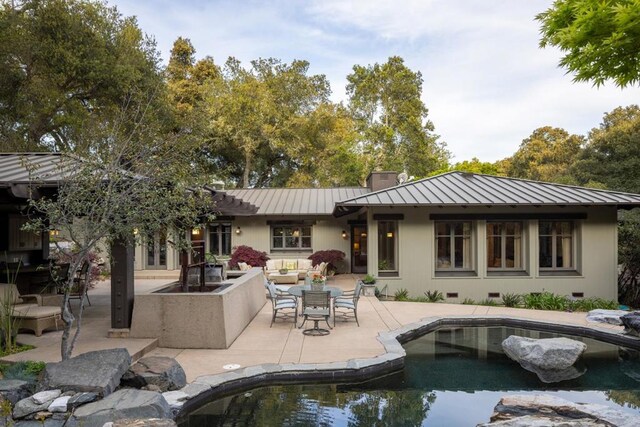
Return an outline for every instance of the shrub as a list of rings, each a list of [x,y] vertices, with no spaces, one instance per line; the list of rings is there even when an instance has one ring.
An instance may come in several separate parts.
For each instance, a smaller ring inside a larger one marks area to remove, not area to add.
[[[496,306],[497,304],[495,300],[488,298],[487,298],[478,302],[477,304],[483,306]]]
[[[462,302],[463,305],[476,305],[476,301],[470,298],[465,298]]]
[[[407,301],[408,299],[408,290],[404,288],[399,288],[394,294],[394,299],[397,301]]]
[[[424,296],[425,295],[428,302],[435,302],[444,301],[444,297],[441,291],[436,290],[434,291],[428,291],[424,292]]]
[[[522,300],[522,296],[518,294],[508,293],[502,295],[502,300],[503,304],[507,307],[517,307],[521,304]]]
[[[238,267],[238,263],[241,262],[247,263],[253,267],[265,267],[266,262],[269,258],[265,252],[258,251],[246,245],[242,245],[237,247],[230,258],[229,263],[230,268],[237,269]]]
[[[15,379],[30,382],[36,382],[45,368],[45,363],[37,361],[21,361],[12,364],[0,365],[0,371],[4,379]]]
[[[613,310],[618,309],[619,305],[617,301],[611,300],[602,299],[602,298],[593,297],[591,298],[587,298],[570,301],[569,308],[574,311],[583,311],[585,312],[597,309],[606,309]]]
[[[365,284],[374,284],[376,283],[376,279],[372,276],[368,274],[363,278],[362,282]]]
[[[327,263],[327,272],[336,272],[338,268],[344,261],[345,257],[345,253],[339,250],[322,250],[314,253],[307,258],[313,261],[312,262],[314,266],[321,264],[323,262]]]
[[[570,302],[567,296],[557,295],[550,292],[543,292],[538,294],[528,294],[523,297],[523,301],[525,308],[533,309],[550,310],[563,311],[569,308]]]

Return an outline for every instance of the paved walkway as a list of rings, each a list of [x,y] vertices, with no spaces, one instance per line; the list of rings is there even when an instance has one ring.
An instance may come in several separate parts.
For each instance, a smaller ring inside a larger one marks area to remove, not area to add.
[[[435,303],[383,302],[374,297],[364,297],[359,301],[359,328],[354,321],[339,322],[327,337],[304,336],[301,330],[295,327],[292,322],[277,321],[270,329],[271,305],[267,303],[259,313],[229,349],[221,350],[200,349],[176,349],[156,347],[156,341],[148,339],[112,339],[105,337],[109,327],[110,299],[108,282],[103,282],[90,293],[92,306],[87,308],[84,326],[74,354],[97,349],[116,347],[126,347],[132,355],[150,351],[150,355],[164,355],[175,357],[184,368],[189,382],[201,375],[225,372],[223,365],[236,364],[244,367],[262,363],[318,363],[370,357],[381,354],[385,351],[377,339],[379,332],[388,331],[420,320],[425,317],[455,315],[508,315],[535,320],[553,321],[563,324],[571,324],[621,330],[620,326],[586,323],[585,313],[553,312],[497,307]],[[28,334],[19,334],[19,342],[37,345],[37,349],[4,358],[6,360],[34,360],[55,361],[60,360],[59,347],[61,332],[49,332],[38,338]],[[330,285],[352,290],[355,283],[355,275],[341,275],[332,279]],[[168,280],[136,280],[136,292],[159,286]],[[188,322],[188,312],[184,319]]]

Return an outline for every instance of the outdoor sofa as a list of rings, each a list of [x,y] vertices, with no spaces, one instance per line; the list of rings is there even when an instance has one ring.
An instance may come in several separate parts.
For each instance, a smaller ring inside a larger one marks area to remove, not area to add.
[[[9,298],[13,305],[13,310],[12,317],[19,322],[18,327],[21,329],[33,330],[36,336],[41,336],[44,330],[53,327],[57,328],[61,323],[61,317],[60,296],[54,295],[44,295],[38,294],[20,295],[15,284],[0,283],[0,303],[4,306],[5,299]]]

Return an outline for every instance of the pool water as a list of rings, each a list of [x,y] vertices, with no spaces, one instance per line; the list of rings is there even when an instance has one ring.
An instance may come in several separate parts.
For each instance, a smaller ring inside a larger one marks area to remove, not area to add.
[[[404,370],[359,384],[277,386],[261,388],[212,401],[184,417],[178,424],[183,427],[208,426],[359,426],[385,425],[412,426],[465,426],[488,422],[495,406],[502,396],[509,394],[536,393],[547,393],[576,402],[604,404],[620,410],[640,414],[640,356],[636,351],[586,338],[567,336],[587,343],[587,350],[577,365],[587,371],[580,378],[553,384],[545,384],[533,373],[526,371],[502,352],[501,343],[507,336],[516,335],[537,338],[549,338],[568,335],[505,327],[463,327],[441,329],[405,344],[407,353]]]

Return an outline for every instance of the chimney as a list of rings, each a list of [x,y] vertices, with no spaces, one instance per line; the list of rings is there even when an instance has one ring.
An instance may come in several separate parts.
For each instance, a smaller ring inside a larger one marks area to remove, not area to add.
[[[397,177],[398,173],[393,171],[373,171],[367,176],[366,183],[366,187],[372,191],[376,191],[392,187],[397,185]]]

